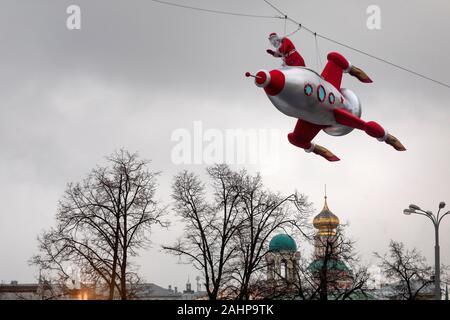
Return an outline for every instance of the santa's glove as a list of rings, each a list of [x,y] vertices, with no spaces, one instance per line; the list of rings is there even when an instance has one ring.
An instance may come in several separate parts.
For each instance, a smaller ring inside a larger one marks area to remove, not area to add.
[[[271,55],[274,56],[275,54],[275,52],[273,50],[269,49],[267,49],[266,52]]]

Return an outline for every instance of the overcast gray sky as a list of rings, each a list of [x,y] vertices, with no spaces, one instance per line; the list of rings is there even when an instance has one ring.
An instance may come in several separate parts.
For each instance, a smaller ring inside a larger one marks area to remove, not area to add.
[[[38,272],[26,262],[36,251],[36,235],[53,224],[56,207],[68,181],[79,181],[97,164],[102,164],[104,156],[122,147],[153,160],[152,169],[162,171],[158,198],[170,204],[169,190],[173,174],[184,168],[203,173],[206,165],[175,165],[171,159],[171,151],[175,144],[170,138],[175,129],[184,128],[192,131],[194,121],[202,121],[203,129],[276,129],[284,135],[293,129],[296,121],[278,112],[261,91],[243,76],[244,72],[277,67],[281,63],[264,52],[269,46],[267,35],[273,31],[283,33],[284,25],[281,20],[259,19],[210,14],[165,6],[150,1],[62,0],[2,0],[0,5],[0,143],[2,150],[0,161],[0,281],[34,282]],[[277,147],[279,170],[262,174],[267,187],[287,193],[297,190],[306,194],[319,211],[323,203],[323,186],[327,183],[330,209],[344,222],[350,222],[348,232],[357,242],[357,248],[365,262],[374,263],[372,251],[385,251],[390,239],[400,240],[421,250],[432,264],[434,240],[432,224],[421,216],[403,216],[402,211],[411,201],[434,211],[440,200],[450,202],[449,179],[450,89],[442,87],[323,40],[318,40],[323,65],[327,52],[337,50],[368,73],[375,83],[368,85],[344,76],[343,86],[352,89],[362,100],[364,119],[377,121],[400,139],[409,150],[401,153],[359,131],[337,139],[320,132],[315,141],[335,152],[342,161],[331,163],[294,147],[282,136]],[[272,0],[275,4],[313,30],[445,82],[450,83],[450,45],[448,41],[450,2],[445,0],[419,1],[344,0],[340,1],[300,1]],[[171,242],[181,235],[181,225],[171,215],[174,225],[169,231],[155,230],[153,248],[143,252],[137,261],[146,280],[164,286],[171,284],[181,288],[189,275],[192,280],[198,274],[190,266],[180,265],[177,259],[159,252],[160,244]],[[266,15],[276,14],[263,1],[173,0],[174,2],[214,9]],[[303,31],[293,35],[292,39],[310,67],[319,69],[313,36]],[[66,27],[66,9],[71,3],[81,6],[82,29],[69,31]],[[441,254],[443,263],[450,264],[450,217],[441,225]],[[373,3],[381,8],[381,30],[368,30],[366,8]],[[262,169],[257,165],[246,165],[253,173]],[[296,27],[288,24],[288,32]]]

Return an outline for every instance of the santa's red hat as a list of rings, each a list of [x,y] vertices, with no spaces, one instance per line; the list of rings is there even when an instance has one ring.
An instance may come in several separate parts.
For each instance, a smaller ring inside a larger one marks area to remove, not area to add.
[[[270,32],[269,38],[276,36],[278,35],[274,32],[272,32],[271,34]]]

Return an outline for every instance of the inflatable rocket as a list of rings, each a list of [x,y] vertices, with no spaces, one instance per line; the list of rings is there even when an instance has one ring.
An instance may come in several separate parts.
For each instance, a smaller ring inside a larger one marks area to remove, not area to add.
[[[254,75],[247,72],[246,77],[255,77],[255,84],[264,90],[268,98],[277,109],[286,115],[298,119],[294,131],[288,134],[288,139],[290,143],[305,150],[319,155],[330,161],[336,161],[340,159],[326,148],[311,142],[322,129],[329,135],[338,136],[346,135],[356,128],[365,131],[368,135],[388,144],[400,151],[406,150],[399,140],[387,132],[384,128],[374,121],[367,122],[361,119],[361,103],[355,93],[349,89],[341,88],[341,81],[344,73],[348,73],[363,82],[368,83],[373,82],[362,70],[354,66],[340,54],[335,51],[327,55],[328,62],[321,75],[309,68],[298,66],[286,66],[269,71],[261,70]]]

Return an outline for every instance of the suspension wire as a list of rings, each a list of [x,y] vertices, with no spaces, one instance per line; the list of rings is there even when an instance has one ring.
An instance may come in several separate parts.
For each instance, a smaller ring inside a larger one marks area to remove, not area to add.
[[[445,87],[450,88],[450,84],[445,83],[441,81],[434,79],[410,69],[407,68],[396,64],[387,60],[378,57],[371,54],[345,44],[327,37],[323,35],[318,34],[319,37],[354,51],[367,56],[371,58],[399,69],[424,79],[435,83]]]
[[[297,29],[296,29],[285,36],[286,37],[292,36],[294,34],[301,30],[302,27],[300,26],[298,26]]]
[[[315,43],[317,60],[318,62],[318,70],[321,70],[323,67],[321,58],[321,54],[318,41],[317,34],[314,34]]]
[[[322,57],[321,54],[318,41],[317,34],[314,34],[315,43],[316,53],[316,60],[317,70],[323,70],[322,60],[321,57]],[[319,78],[319,83],[321,84],[323,83],[322,80],[324,78],[320,77]]]
[[[274,5],[268,1],[266,0],[262,0],[276,11],[283,16],[286,16],[286,14],[276,7]]]
[[[284,33],[286,37],[294,34],[300,30],[303,29],[313,35],[314,35],[317,47],[318,49],[317,38],[321,38],[328,41],[351,50],[393,67],[404,71],[416,76],[445,87],[450,88],[450,84],[437,80],[413,70],[402,66],[359,49],[326,36],[318,33],[305,26],[289,16],[284,12],[267,0],[262,0],[268,5],[277,12],[281,16],[259,15],[210,9],[184,5],[172,2],[160,0],[150,0],[150,1],[164,5],[199,11],[209,13],[227,15],[251,18],[274,19],[284,19]],[[299,27],[296,30],[287,35],[286,34],[286,26],[288,20]]]
[[[217,10],[209,9],[198,7],[184,5],[172,2],[165,1],[159,0],[150,0],[150,1],[164,5],[166,5],[176,7],[193,10],[211,13],[235,16],[246,17],[255,18],[276,19],[285,19],[285,15],[281,16],[277,16],[261,15],[242,13],[226,11]]]
[[[450,84],[437,80],[425,75],[408,68],[402,66],[364,51],[338,41],[324,35],[317,33],[290,17],[285,13],[267,0],[262,0],[271,7],[281,15],[287,18],[286,19],[302,28],[312,34],[317,40],[317,36],[318,37],[341,46],[354,51],[383,63],[387,64],[393,67],[404,71],[424,79],[445,87],[450,88]]]

